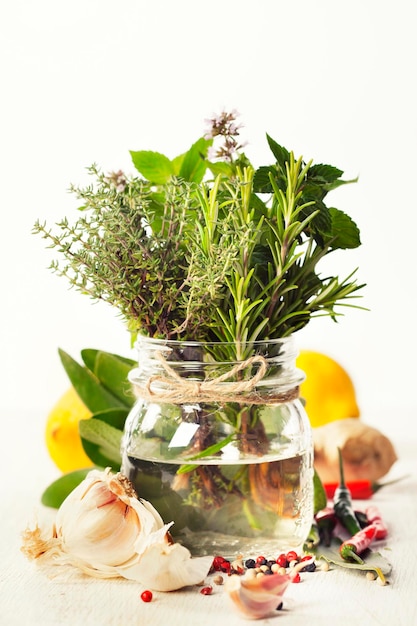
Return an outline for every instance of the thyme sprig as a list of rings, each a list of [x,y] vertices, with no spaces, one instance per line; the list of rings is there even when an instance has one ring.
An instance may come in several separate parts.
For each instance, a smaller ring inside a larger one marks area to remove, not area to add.
[[[212,119],[213,134],[196,141],[187,152],[171,160],[160,153],[148,151],[131,152],[131,156],[139,175],[128,176],[121,172],[105,175],[95,164],[88,169],[95,182],[85,188],[72,186],[70,190],[82,204],[81,216],[72,224],[65,218],[56,224],[57,232],[37,221],[32,230],[46,239],[49,246],[59,252],[59,259],[52,262],[51,269],[68,280],[72,287],[96,300],[108,302],[117,308],[134,338],[138,333],[170,339],[233,342],[236,358],[245,358],[253,341],[287,336],[302,328],[316,315],[329,315],[336,320],[340,306],[355,306],[352,301],[363,286],[357,283],[354,272],[345,278],[319,275],[318,265],[324,257],[335,250],[354,248],[360,245],[359,229],[349,216],[325,203],[326,196],[334,188],[344,183],[342,171],[332,166],[305,162],[267,136],[275,161],[270,165],[254,169],[235,137],[240,127],[234,124],[234,113]],[[226,143],[215,153],[220,160],[210,160],[207,153],[220,138]]]

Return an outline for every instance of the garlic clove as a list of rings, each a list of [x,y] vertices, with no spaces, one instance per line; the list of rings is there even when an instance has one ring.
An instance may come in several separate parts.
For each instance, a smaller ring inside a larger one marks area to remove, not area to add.
[[[275,611],[282,600],[282,597],[290,581],[290,575],[272,574],[274,575],[264,576],[257,578],[246,579],[237,575],[232,575],[226,580],[225,589],[230,600],[241,615],[247,619],[259,619],[267,617]]]
[[[199,584],[207,575],[211,567],[213,560],[212,556],[192,558],[188,549],[178,543],[170,544],[166,542],[150,544],[142,555],[138,564],[123,571],[124,577],[131,578],[156,591],[173,591],[187,586]]]

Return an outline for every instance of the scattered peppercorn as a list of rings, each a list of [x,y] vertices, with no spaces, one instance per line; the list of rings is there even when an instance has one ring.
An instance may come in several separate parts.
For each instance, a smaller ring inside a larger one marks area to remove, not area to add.
[[[211,595],[213,590],[212,586],[210,585],[203,587],[200,591],[201,594],[206,595]]]
[[[147,603],[151,602],[153,598],[153,594],[152,593],[150,590],[146,590],[142,592],[140,598],[141,596],[142,601]]]
[[[285,554],[280,554],[277,559],[276,561],[279,566],[284,568],[288,567],[288,562],[287,558]]]
[[[220,556],[215,556],[213,560],[212,568],[216,571],[220,571],[221,569],[221,565],[224,563],[225,559],[224,557]]]
[[[316,570],[316,566],[315,562],[313,562],[308,564],[300,571],[305,572],[313,572]]]
[[[293,549],[286,553],[282,553],[274,560],[261,555],[255,558],[244,559],[242,554],[237,555],[236,560],[229,560],[220,555],[214,557],[211,569],[212,574],[217,572],[225,573],[230,577],[232,574],[243,575],[247,578],[253,578],[265,576],[270,576],[274,574],[284,575],[291,571],[291,579],[295,582],[301,582],[299,572],[314,572],[317,567],[313,555],[298,555]],[[217,585],[223,584],[223,576],[219,574],[213,577],[213,583]],[[204,587],[200,591],[204,596],[209,594],[208,587]]]

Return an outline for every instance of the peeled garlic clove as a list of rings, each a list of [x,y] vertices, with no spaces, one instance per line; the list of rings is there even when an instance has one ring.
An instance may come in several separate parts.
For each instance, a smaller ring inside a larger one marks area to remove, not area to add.
[[[171,544],[164,542],[159,542],[148,546],[143,553],[138,564],[124,571],[124,576],[136,580],[148,588],[158,591],[173,591],[188,586],[197,584],[204,580],[210,570],[213,560],[213,556],[192,558],[188,549],[177,543]]]
[[[264,576],[257,578],[246,579],[237,575],[233,575],[226,580],[225,589],[235,608],[247,619],[259,619],[267,617],[276,610],[290,581],[290,575],[272,574],[274,575]]]

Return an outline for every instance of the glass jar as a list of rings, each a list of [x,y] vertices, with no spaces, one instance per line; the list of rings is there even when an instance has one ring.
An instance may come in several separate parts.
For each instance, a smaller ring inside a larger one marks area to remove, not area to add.
[[[234,555],[238,552],[273,555],[289,549],[300,549],[310,530],[313,517],[313,444],[310,424],[299,395],[299,386],[305,375],[295,367],[295,341],[291,338],[245,344],[243,350],[234,344],[166,341],[141,337],[137,343],[139,367],[131,372],[129,378],[136,392],[137,400],[126,421],[122,444],[122,471],[133,483],[139,496],[151,502],[166,522],[174,521],[171,531],[175,539],[188,547],[193,555],[209,554]]]

